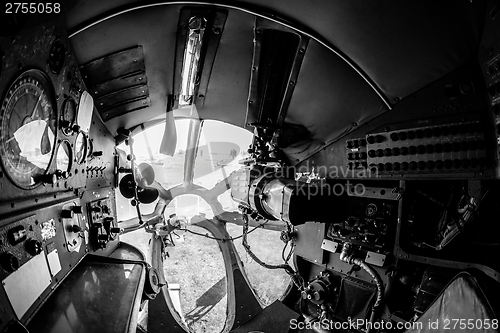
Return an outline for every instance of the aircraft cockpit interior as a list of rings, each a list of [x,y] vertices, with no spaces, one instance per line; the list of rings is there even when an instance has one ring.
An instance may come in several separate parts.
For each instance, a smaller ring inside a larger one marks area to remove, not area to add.
[[[268,333],[499,332],[500,294],[500,123],[500,2],[493,0],[396,1],[392,0],[274,0],[168,1],[146,0],[66,0],[2,3],[0,10],[0,306],[0,333],[162,333]]]

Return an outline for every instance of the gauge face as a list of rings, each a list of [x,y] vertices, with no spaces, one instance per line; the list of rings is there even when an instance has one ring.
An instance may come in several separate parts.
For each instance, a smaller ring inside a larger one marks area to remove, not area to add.
[[[378,209],[376,205],[372,203],[371,203],[366,206],[366,212],[365,210],[366,216],[371,217],[375,215],[377,213]]]
[[[40,70],[28,70],[19,76],[9,88],[1,105],[0,114],[0,160],[6,173],[16,186],[26,189],[33,188],[41,181],[41,177],[45,174],[48,168],[53,154],[57,131],[57,112],[53,96],[52,86],[48,78]]]
[[[71,170],[72,162],[72,150],[69,142],[67,141],[62,141],[58,148],[56,156],[56,169],[62,172],[67,172],[68,174]]]
[[[61,115],[61,123],[62,131],[67,135],[69,135],[73,133],[70,129],[70,128],[74,123],[76,119],[77,109],[77,105],[75,101],[72,97],[68,97],[65,101],[63,107],[63,109]]]
[[[76,139],[75,146],[75,158],[77,163],[80,164],[84,162],[86,157],[87,157],[87,146],[88,140],[86,136],[83,132],[79,132]]]

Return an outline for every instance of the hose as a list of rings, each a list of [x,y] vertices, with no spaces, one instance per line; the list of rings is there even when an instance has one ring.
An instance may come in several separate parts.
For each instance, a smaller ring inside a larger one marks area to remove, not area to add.
[[[372,309],[371,315],[369,320],[370,324],[366,332],[368,333],[372,330],[373,324],[378,314],[378,311],[383,299],[383,284],[382,280],[377,272],[363,260],[354,256],[354,252],[351,244],[346,242],[343,246],[340,256],[340,260],[349,264],[353,264],[357,265],[366,271],[372,278],[375,282],[377,289],[377,297]]]

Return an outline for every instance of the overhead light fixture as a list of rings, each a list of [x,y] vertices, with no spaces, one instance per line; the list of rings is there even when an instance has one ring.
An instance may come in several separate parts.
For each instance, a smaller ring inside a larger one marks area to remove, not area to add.
[[[186,44],[184,50],[183,65],[181,74],[182,78],[180,95],[179,100],[179,107],[188,106],[193,103],[193,97],[195,93],[195,87],[198,83],[199,78],[198,71],[200,67],[200,63],[202,46],[207,21],[204,17],[196,16],[190,18],[188,26],[189,28],[189,33],[186,39]]]

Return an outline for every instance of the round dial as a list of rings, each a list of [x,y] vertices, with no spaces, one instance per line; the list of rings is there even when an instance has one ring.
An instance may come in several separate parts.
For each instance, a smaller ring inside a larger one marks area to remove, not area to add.
[[[75,147],[75,158],[77,163],[80,164],[84,162],[87,156],[88,144],[87,146],[88,141],[87,137],[83,132],[79,132],[79,133],[76,138]]]
[[[57,129],[57,112],[52,85],[44,73],[38,70],[28,70],[21,74],[8,89],[0,108],[0,158],[2,166],[6,173],[16,186],[26,189],[31,189],[40,183],[42,177],[48,169],[53,153],[56,140]]]
[[[68,178],[72,165],[72,150],[69,141],[62,141],[58,148],[56,156],[56,168],[58,173],[60,173],[59,177]]]
[[[371,203],[366,206],[366,208],[365,213],[367,217],[371,217],[375,215],[377,213],[378,209],[376,205],[372,203]]]
[[[61,124],[62,130],[66,135],[70,135],[73,133],[70,126],[74,125],[76,119],[77,109],[77,105],[75,101],[72,97],[68,97],[64,102],[63,109],[61,115]]]

